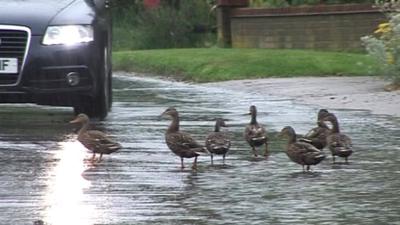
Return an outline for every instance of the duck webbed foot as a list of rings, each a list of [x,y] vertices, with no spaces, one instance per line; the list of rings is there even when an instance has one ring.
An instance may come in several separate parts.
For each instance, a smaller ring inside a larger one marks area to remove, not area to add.
[[[183,171],[184,167],[184,161],[183,157],[179,158],[181,159],[181,168]]]
[[[94,152],[92,156],[90,159],[91,162],[94,162],[95,160],[95,158],[96,154]]]
[[[269,150],[268,145],[269,144],[265,143],[265,148],[264,157],[267,158],[268,158],[269,154]]]
[[[254,157],[258,157],[257,151],[256,151],[255,147],[252,147],[252,150]]]
[[[98,160],[97,161],[97,162],[101,162],[102,161],[102,157],[103,155],[104,154],[100,153],[100,156]]]
[[[196,155],[192,166],[193,171],[194,170],[197,170],[197,157]]]

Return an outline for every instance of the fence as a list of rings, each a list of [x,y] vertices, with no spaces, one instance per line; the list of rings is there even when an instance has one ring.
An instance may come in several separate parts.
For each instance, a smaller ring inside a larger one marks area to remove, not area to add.
[[[363,35],[371,34],[376,28],[378,24],[386,20],[385,16],[377,9],[368,4],[323,5],[298,7],[278,8],[247,8],[248,0],[219,0],[217,19],[218,21],[218,37],[220,45],[226,47],[231,46],[237,48],[273,48],[318,49],[341,50],[352,50],[363,49],[360,39]]]

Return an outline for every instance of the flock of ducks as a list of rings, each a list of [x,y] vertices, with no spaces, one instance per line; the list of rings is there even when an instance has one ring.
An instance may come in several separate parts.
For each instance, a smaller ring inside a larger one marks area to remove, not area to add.
[[[318,113],[317,118],[317,127],[313,128],[303,137],[299,137],[291,126],[285,126],[278,135],[287,138],[286,153],[290,160],[302,166],[303,170],[309,171],[311,165],[316,165],[326,158],[323,148],[328,148],[332,154],[333,163],[335,163],[335,156],[342,157],[348,162],[348,157],[353,153],[351,140],[348,136],[340,132],[338,119],[334,114],[325,109],[321,109]],[[229,135],[221,130],[221,127],[226,127],[225,121],[221,118],[217,118],[215,124],[214,131],[209,134],[205,141],[205,145],[200,144],[188,133],[180,131],[180,121],[178,111],[173,107],[168,107],[160,116],[168,116],[172,120],[165,134],[165,138],[166,144],[171,151],[181,159],[181,168],[184,169],[184,158],[194,158],[192,168],[197,169],[197,158],[203,154],[209,154],[211,157],[211,164],[213,164],[213,154],[222,155],[224,164],[226,155],[230,149],[231,143]],[[103,154],[110,154],[122,148],[121,145],[110,138],[103,132],[95,130],[88,130],[89,120],[88,116],[84,114],[80,114],[69,123],[80,123],[81,127],[78,133],[77,139],[89,150],[94,153],[91,160],[95,160],[96,154],[100,154],[98,161],[101,161]],[[269,141],[265,127],[257,122],[257,111],[256,106],[252,105],[249,110],[251,117],[250,123],[245,127],[244,138],[250,146],[255,157],[258,156],[256,148],[264,145],[264,156],[268,158],[269,154],[268,143]],[[331,123],[329,127],[327,123]]]

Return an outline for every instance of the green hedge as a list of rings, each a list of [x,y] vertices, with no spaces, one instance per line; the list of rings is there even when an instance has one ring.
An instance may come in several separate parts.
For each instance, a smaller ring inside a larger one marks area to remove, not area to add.
[[[114,40],[114,49],[119,50],[148,49],[171,48],[198,47],[205,47],[214,45],[216,40],[215,29],[215,15],[211,5],[208,0],[190,0],[180,1],[179,7],[174,3],[168,4],[164,0],[160,7],[152,9],[147,9],[143,6],[142,1],[124,1],[118,0],[113,2]]]

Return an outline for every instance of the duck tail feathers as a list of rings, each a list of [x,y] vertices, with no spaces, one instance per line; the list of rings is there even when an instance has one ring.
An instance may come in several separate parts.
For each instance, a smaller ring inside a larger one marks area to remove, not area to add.
[[[343,153],[352,152],[352,149],[347,147],[340,147],[336,149],[338,150],[336,151]]]
[[[192,149],[194,151],[197,153],[199,153],[201,156],[202,153],[209,154],[211,153],[207,150],[207,148],[203,146],[204,147],[200,147]]]
[[[110,151],[114,152],[122,148],[122,146],[118,143],[111,143],[113,144],[109,144],[107,147]]]
[[[312,140],[305,138],[300,138],[299,141],[311,144],[312,142]]]
[[[315,159],[324,159],[326,156],[323,154],[319,154],[315,156]]]

